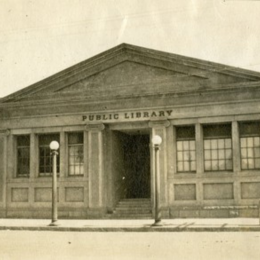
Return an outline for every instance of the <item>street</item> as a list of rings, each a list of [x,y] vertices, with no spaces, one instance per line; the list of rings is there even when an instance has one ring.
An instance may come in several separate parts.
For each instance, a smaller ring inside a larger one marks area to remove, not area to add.
[[[75,232],[27,231],[0,231],[0,260],[33,259],[137,259],[179,259],[201,259],[213,260],[216,259],[227,260],[234,259],[238,260],[253,259],[259,259],[260,251],[260,232],[159,232]]]

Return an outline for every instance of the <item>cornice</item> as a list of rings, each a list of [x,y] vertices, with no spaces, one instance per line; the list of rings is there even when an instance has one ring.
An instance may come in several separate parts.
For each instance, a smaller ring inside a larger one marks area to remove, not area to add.
[[[152,92],[141,95],[140,94],[132,93],[128,95],[123,95],[109,96],[105,93],[94,96],[91,92],[88,96],[88,94],[83,93],[82,92],[80,96],[79,93],[71,93],[67,92],[63,94],[55,93],[47,94],[43,97],[28,97],[22,100],[14,102],[0,103],[0,108],[16,108],[20,107],[25,108],[30,108],[42,106],[55,107],[59,105],[64,105],[68,106],[68,100],[70,105],[77,104],[92,104],[117,101],[129,99],[137,99],[149,97],[176,96],[182,97],[197,96],[224,92],[225,93],[229,93],[241,91],[253,91],[257,90],[260,91],[260,81],[258,82],[253,82],[239,83],[223,85],[214,85],[193,90],[185,90],[162,92]]]

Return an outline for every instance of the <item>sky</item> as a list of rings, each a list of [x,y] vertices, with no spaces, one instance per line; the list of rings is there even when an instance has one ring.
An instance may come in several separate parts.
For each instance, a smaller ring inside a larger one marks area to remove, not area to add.
[[[122,0],[0,0],[0,97],[6,96],[80,62],[120,44],[125,43],[215,62],[260,72],[260,0]]]

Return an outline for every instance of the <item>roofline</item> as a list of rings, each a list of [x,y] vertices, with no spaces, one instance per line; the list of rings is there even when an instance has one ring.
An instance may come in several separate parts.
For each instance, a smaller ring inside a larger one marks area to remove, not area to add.
[[[204,60],[166,52],[152,49],[124,43],[116,46],[91,57],[86,60],[80,62],[37,82],[11,94],[4,97],[0,98],[0,103],[5,102],[18,96],[23,95],[30,92],[34,92],[39,90],[47,85],[49,86],[56,83],[55,82],[63,76],[68,77],[74,75],[81,72],[85,68],[83,67],[88,67],[93,64],[94,65],[100,62],[105,60],[106,58],[113,57],[118,54],[123,50],[148,56],[151,55],[155,58],[160,59],[166,59],[171,62],[176,61],[185,65],[192,67],[204,69],[214,72],[225,74],[230,74],[234,76],[244,77],[250,80],[260,80],[260,72],[258,72],[240,68]]]

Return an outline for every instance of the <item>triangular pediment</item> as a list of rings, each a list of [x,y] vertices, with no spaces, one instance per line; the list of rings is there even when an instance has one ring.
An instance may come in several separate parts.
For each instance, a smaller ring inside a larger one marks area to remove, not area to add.
[[[148,65],[138,63],[130,61],[125,61],[112,67],[81,80],[69,86],[64,87],[57,90],[56,91],[60,93],[79,92],[83,93],[88,92],[100,94],[104,93],[105,94],[128,95],[139,92],[142,93],[154,91],[162,91],[162,86],[175,84],[175,85],[181,82],[183,83],[189,81],[190,77],[186,74],[174,71],[164,69]],[[202,83],[203,79],[197,79]]]
[[[254,72],[214,63],[172,54],[162,52],[125,44],[122,44],[116,47],[87,60],[52,76],[42,81],[15,93],[3,99],[2,102],[13,102],[31,99],[35,100],[40,99],[47,99],[54,96],[61,98],[70,95],[77,96],[90,96],[94,99],[98,99],[101,96],[113,97],[124,96],[154,94],[163,94],[206,90],[245,82],[255,82],[260,81],[260,73]]]

